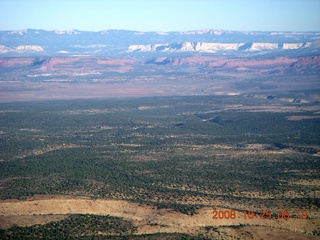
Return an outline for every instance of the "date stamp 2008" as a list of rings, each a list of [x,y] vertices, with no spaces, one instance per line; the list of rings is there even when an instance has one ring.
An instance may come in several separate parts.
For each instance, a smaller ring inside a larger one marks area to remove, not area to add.
[[[260,214],[253,211],[244,211],[240,213],[234,210],[213,210],[213,219],[234,219],[238,218],[249,219],[282,219],[287,220],[292,217],[294,218],[301,219],[307,219],[309,218],[308,213],[306,210],[298,210],[294,211],[284,210],[280,210],[273,214],[271,210],[260,210]]]

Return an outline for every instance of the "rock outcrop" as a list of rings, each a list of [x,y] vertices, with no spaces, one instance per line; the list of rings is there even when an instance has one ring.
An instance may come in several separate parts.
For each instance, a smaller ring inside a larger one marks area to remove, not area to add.
[[[38,53],[45,52],[45,51],[41,46],[33,45],[19,45],[19,46],[14,48],[5,46],[4,45],[0,45],[0,54],[11,53]]]
[[[221,43],[199,42],[183,42],[181,43],[154,44],[138,45],[130,45],[127,51],[128,53],[135,52],[203,52],[212,53],[222,51],[262,51],[285,50],[295,50],[303,48],[308,48],[314,45],[310,42],[302,43],[266,43],[262,42],[244,43]]]
[[[18,52],[44,52],[44,50],[41,46],[33,45],[22,45],[18,46],[15,50]]]

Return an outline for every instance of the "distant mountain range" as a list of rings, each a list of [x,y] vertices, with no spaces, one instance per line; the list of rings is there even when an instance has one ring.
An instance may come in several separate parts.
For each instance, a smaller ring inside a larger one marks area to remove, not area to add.
[[[147,96],[245,94],[253,95],[261,93],[274,96],[276,89],[283,91],[291,90],[310,89],[315,92],[318,88],[320,68],[320,33],[314,32],[248,32],[213,30],[181,32],[143,32],[119,30],[112,30],[96,32],[73,31],[49,31],[28,29],[20,31],[0,31],[0,101],[15,101],[35,99],[49,99],[98,98],[126,96]],[[301,95],[290,95],[290,99],[301,99]],[[316,97],[305,101],[318,101]]]
[[[39,56],[73,56],[78,55],[115,57],[116,56],[129,56],[133,54],[174,54],[178,53],[189,54],[219,54],[223,53],[230,54],[236,53],[247,54],[267,53],[281,51],[299,51],[303,53],[308,53],[316,55],[320,52],[320,32],[251,32],[212,30],[191,31],[183,32],[145,32],[121,30],[110,30],[95,32],[73,30],[67,31],[51,31],[28,29],[27,30],[9,31],[0,31],[0,57]]]

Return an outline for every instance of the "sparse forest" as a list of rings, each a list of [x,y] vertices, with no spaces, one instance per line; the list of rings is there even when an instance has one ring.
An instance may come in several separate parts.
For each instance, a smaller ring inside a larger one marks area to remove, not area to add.
[[[250,99],[241,96],[229,97],[216,97],[202,96],[192,97],[145,98],[122,100],[89,100],[17,103],[0,104],[0,119],[1,199],[17,198],[22,199],[35,195],[57,194],[83,196],[99,199],[122,199],[154,206],[158,208],[170,208],[182,213],[191,215],[204,206],[211,206],[210,202],[219,201],[225,203],[219,207],[229,207],[241,210],[250,208],[256,212],[263,208],[274,209],[281,207],[293,208],[319,209],[319,185],[305,184],[319,179],[319,166],[320,118],[313,118],[296,121],[288,120],[288,116],[315,116],[313,111],[272,111],[272,105],[268,99]],[[50,224],[43,227],[17,228],[15,232],[30,231],[36,234],[51,234]],[[87,216],[76,216],[77,221],[86,218],[93,218],[99,222],[101,217]],[[133,226],[123,225],[126,233],[133,233]],[[310,103],[303,106],[310,110],[314,105]],[[269,107],[271,111],[256,111]],[[2,232],[6,237],[9,232]]]

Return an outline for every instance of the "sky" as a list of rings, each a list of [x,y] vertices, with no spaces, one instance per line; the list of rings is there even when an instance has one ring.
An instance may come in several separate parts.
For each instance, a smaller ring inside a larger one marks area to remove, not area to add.
[[[143,31],[184,31],[208,29],[216,29],[242,31],[320,31],[320,0],[0,0],[0,30],[40,29],[47,30],[69,30],[74,29],[86,31],[98,31],[112,29],[117,29]]]

